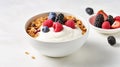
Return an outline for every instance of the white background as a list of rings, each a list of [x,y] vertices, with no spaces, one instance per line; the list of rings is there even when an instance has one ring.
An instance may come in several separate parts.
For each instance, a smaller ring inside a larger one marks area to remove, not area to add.
[[[29,42],[27,40],[26,42],[24,27],[26,21],[31,17],[35,15],[43,12],[54,11],[60,11],[69,12],[75,14],[81,15],[82,16],[87,20],[88,15],[86,14],[85,9],[87,7],[92,7],[96,13],[99,9],[102,9],[106,11],[106,12],[113,13],[119,15],[120,15],[120,10],[119,6],[120,6],[119,0],[0,0],[0,67],[120,67],[120,46],[119,48],[120,42],[120,33],[113,35],[116,37],[118,44],[118,45],[113,47],[108,44],[107,41],[107,36],[109,35],[103,35],[98,33],[92,29],[90,29],[90,33],[87,41],[82,48],[78,51],[67,57],[61,58],[51,58],[40,55],[36,50],[31,47]],[[30,52],[30,55],[26,55],[25,52],[26,51]],[[36,58],[35,60],[31,59],[31,56],[35,56]]]

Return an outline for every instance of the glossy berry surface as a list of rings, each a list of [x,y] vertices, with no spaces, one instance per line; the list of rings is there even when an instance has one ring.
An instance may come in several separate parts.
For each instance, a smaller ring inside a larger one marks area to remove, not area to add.
[[[112,15],[109,15],[107,19],[108,22],[109,20],[110,24],[111,26],[114,22],[114,19]]]
[[[50,31],[49,28],[50,27],[44,26],[43,26],[42,30],[45,34],[46,33]]]
[[[54,22],[53,27],[53,28],[55,32],[59,32],[63,30],[63,28],[62,24],[58,22]]]
[[[43,26],[52,27],[53,23],[53,21],[49,19],[47,20],[44,22],[43,21]]]
[[[55,22],[57,22],[59,20],[64,21],[64,14],[60,13],[61,14],[58,14],[57,18],[56,16]]]
[[[106,21],[104,23],[103,21],[102,28],[103,29],[110,29],[111,25],[110,27],[110,22]]]
[[[120,16],[117,16],[113,19],[115,20],[119,20],[120,22]]]
[[[62,20],[61,20],[56,21],[62,24],[64,24],[66,23]]]
[[[94,26],[98,27],[99,28],[103,27],[102,26],[103,21],[104,23],[104,18],[102,14],[98,14],[95,19]]]
[[[107,39],[109,44],[111,45],[115,45],[116,44],[116,40],[114,36],[108,36],[108,38]]]
[[[50,12],[48,16],[48,19],[52,19],[50,20],[55,21],[56,17],[56,13],[54,12]]]
[[[87,9],[86,7],[86,13],[90,15],[94,14],[94,10],[92,8],[88,7]]]
[[[72,28],[73,29],[75,29],[75,22],[73,20],[69,20],[65,22],[65,25]]]

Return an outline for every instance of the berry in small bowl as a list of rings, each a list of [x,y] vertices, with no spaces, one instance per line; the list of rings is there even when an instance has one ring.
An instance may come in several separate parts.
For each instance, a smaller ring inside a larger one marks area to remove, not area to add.
[[[98,11],[97,13],[91,14],[91,15],[89,14],[91,16],[89,17],[89,22],[91,27],[100,33],[103,33],[103,34],[113,34],[114,33],[120,32],[120,16],[116,16],[116,15],[115,16],[107,14],[105,11],[101,10]],[[86,11],[87,13],[89,13]],[[86,8],[87,9],[87,8]],[[91,8],[92,9],[92,8]],[[92,11],[92,10],[91,10]]]

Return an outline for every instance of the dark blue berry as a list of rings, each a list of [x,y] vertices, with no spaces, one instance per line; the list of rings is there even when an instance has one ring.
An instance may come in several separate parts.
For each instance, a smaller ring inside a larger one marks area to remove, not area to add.
[[[90,7],[86,8],[86,10],[87,14],[91,15],[94,14],[94,10],[91,8]]]
[[[116,44],[116,40],[114,36],[108,36],[107,41],[108,39],[108,43],[112,46]]]
[[[52,19],[50,20],[55,21],[56,17],[57,16],[51,15],[50,16],[49,14],[48,19]]]
[[[56,16],[56,13],[54,12],[50,12],[49,15],[53,15]]]
[[[54,12],[50,12],[48,16],[48,19],[50,19],[54,21],[55,21],[56,17],[56,13]]]
[[[49,28],[50,27],[44,26],[43,25],[42,31],[45,33],[50,31]]]

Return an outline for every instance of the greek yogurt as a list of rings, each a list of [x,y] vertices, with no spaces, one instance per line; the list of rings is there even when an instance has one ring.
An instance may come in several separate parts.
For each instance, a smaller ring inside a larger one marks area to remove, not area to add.
[[[37,37],[36,38],[37,40],[47,42],[60,42],[73,40],[78,38],[82,36],[81,32],[82,32],[79,27],[75,26],[77,27],[74,29],[71,28],[65,25],[63,25],[64,29],[60,32],[54,32],[54,31],[53,27],[49,28],[51,30],[49,32],[45,33],[41,31],[38,33],[41,34]],[[43,26],[42,27],[41,25],[40,30],[42,30]]]

